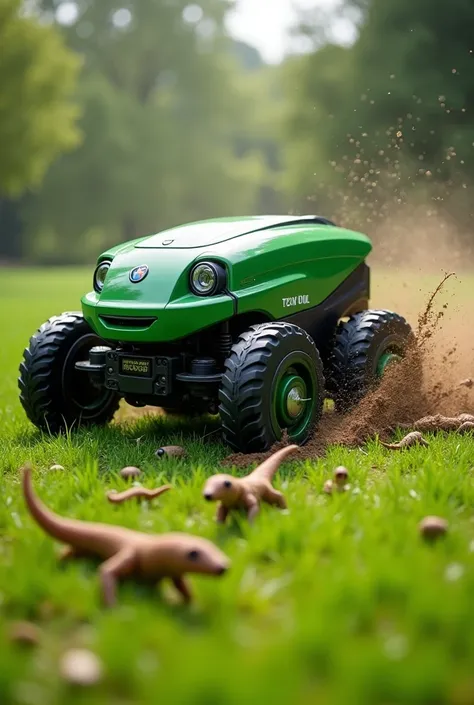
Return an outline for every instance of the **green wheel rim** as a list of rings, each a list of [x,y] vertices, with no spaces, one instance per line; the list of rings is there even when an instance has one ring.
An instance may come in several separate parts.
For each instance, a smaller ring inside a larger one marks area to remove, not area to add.
[[[305,361],[297,362],[293,360],[289,366],[281,370],[277,378],[272,401],[275,420],[280,430],[287,429],[288,434],[292,441],[296,442],[305,437],[308,427],[311,423],[317,392],[317,388],[314,377]]]
[[[377,365],[377,377],[381,378],[384,374],[388,366],[394,362],[398,362],[401,361],[402,357],[395,353],[389,352],[385,352],[379,359]]]

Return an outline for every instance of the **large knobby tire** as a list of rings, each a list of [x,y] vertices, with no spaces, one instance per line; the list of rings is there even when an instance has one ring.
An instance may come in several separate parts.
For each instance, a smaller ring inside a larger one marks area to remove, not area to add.
[[[31,338],[24,352],[24,359],[20,366],[20,376],[18,382],[20,390],[20,400],[28,418],[39,429],[55,433],[81,425],[104,425],[112,419],[119,406],[120,398],[115,392],[94,387],[89,380],[87,373],[75,370],[74,365],[78,361],[87,359],[89,350],[93,347],[105,343],[91,329],[80,313],[72,312],[50,318]]]
[[[415,354],[415,337],[411,327],[405,319],[397,314],[386,310],[367,310],[351,316],[348,321],[339,323],[336,333],[335,343],[329,365],[330,387],[337,411],[346,412],[352,408],[373,388],[379,383],[388,365],[405,357],[409,351],[413,351],[413,364],[419,364]],[[418,380],[421,386],[421,369]]]
[[[254,325],[241,335],[233,346],[225,364],[225,370],[219,392],[219,410],[225,442],[236,451],[246,453],[265,451],[281,438],[286,428],[290,441],[301,446],[308,441],[317,426],[323,410],[325,381],[322,362],[313,340],[304,330],[293,324],[279,322]]]

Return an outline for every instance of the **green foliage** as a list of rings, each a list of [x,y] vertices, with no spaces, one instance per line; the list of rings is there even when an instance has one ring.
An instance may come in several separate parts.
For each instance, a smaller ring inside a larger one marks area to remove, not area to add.
[[[259,188],[269,167],[265,164],[265,145],[251,140],[252,122],[249,118],[249,92],[240,82],[241,69],[236,62],[222,28],[223,14],[229,3],[219,0],[201,2],[202,18],[193,24],[185,21],[182,14],[188,2],[165,3],[161,0],[142,0],[127,5],[130,22],[124,27],[113,26],[115,3],[101,1],[79,4],[79,17],[73,25],[63,30],[69,45],[84,57],[84,68],[78,94],[84,112],[81,124],[84,140],[80,147],[57,162],[49,172],[40,192],[25,208],[26,219],[33,244],[29,255],[51,261],[89,261],[97,255],[105,241],[108,245],[176,224],[209,216],[231,215],[258,210]],[[239,152],[239,138],[244,123],[245,138],[251,136],[245,152]],[[87,248],[84,233],[102,232],[101,237]],[[43,2],[43,10],[50,10],[51,3]]]
[[[201,490],[206,477],[215,472],[227,451],[216,439],[212,422],[188,424],[147,419],[96,431],[81,431],[59,439],[37,434],[24,418],[17,399],[16,376],[22,350],[32,332],[48,316],[62,309],[76,309],[79,296],[90,284],[90,270],[4,272],[5,289],[0,289],[0,324],[4,332],[0,355],[0,430],[2,487],[0,512],[0,701],[16,705],[139,704],[239,705],[243,703],[360,705],[453,705],[473,702],[472,664],[474,657],[474,544],[472,463],[474,438],[457,435],[430,437],[431,446],[392,454],[374,440],[362,450],[331,449],[326,458],[304,463],[285,463],[274,483],[288,497],[288,512],[265,506],[253,527],[239,516],[223,529],[214,524],[214,506],[202,501]],[[100,607],[97,565],[83,560],[58,566],[55,543],[30,520],[21,496],[17,469],[26,461],[33,462],[35,489],[48,505],[64,516],[122,524],[145,532],[184,531],[211,538],[232,558],[232,568],[224,578],[190,577],[197,602],[191,607],[172,604],[164,584],[163,592],[127,581],[120,586],[118,607],[108,611]],[[175,488],[152,505],[130,503],[117,507],[106,502],[105,491],[126,487],[117,470],[131,463],[144,469],[143,484],[150,488],[169,481]],[[104,663],[103,682],[88,689],[70,687],[60,677],[59,662],[65,648],[91,648]],[[41,627],[41,642],[30,650],[10,643],[8,636],[13,619],[30,619]],[[423,516],[434,513],[450,521],[449,534],[435,546],[423,543],[416,526]],[[338,464],[349,467],[351,491],[328,498],[320,490]],[[164,442],[185,444],[190,454],[187,460],[155,461],[153,451]],[[378,298],[381,284],[394,291],[401,275],[393,272],[392,287],[380,271],[374,281]],[[466,281],[465,302],[472,297],[472,281]],[[426,279],[422,287],[430,291],[438,281]],[[49,471],[52,463],[64,465],[65,471]]]
[[[358,209],[365,216],[382,216],[395,205],[409,201],[418,191],[422,200],[433,199],[465,218],[470,218],[470,209],[465,206],[457,213],[474,175],[474,129],[472,121],[474,106],[474,50],[471,31],[474,23],[474,5],[468,0],[454,0],[448,4],[441,1],[368,0],[359,36],[354,46],[349,49],[326,47],[290,66],[288,81],[289,91],[297,79],[300,83],[299,95],[293,106],[287,125],[290,137],[290,191],[299,197],[320,196],[328,203],[332,198],[339,209],[348,201],[345,211],[353,221]]]
[[[76,146],[80,138],[76,125],[78,107],[71,99],[80,63],[79,58],[64,46],[64,42],[58,31],[53,27],[40,24],[36,18],[21,12],[22,0],[0,0],[0,140],[1,148],[0,171],[0,193],[17,196],[28,187],[38,186],[49,166],[58,155]]]

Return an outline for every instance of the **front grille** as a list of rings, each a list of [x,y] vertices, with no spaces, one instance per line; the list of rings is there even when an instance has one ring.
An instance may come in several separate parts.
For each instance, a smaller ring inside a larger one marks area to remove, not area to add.
[[[158,319],[155,317],[143,317],[121,316],[101,315],[99,318],[106,324],[116,327],[129,328],[148,328]]]

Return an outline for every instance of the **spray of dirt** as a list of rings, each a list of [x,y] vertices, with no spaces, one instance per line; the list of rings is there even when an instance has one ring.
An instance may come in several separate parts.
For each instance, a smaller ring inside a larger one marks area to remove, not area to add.
[[[389,308],[407,317],[416,333],[416,344],[401,363],[388,369],[380,385],[366,396],[354,409],[344,415],[329,411],[325,413],[314,436],[300,451],[301,459],[322,457],[329,446],[357,447],[374,437],[389,441],[398,425],[408,427],[421,417],[436,414],[454,416],[463,413],[474,413],[474,388],[459,384],[465,378],[474,377],[474,329],[468,324],[473,315],[469,309],[469,292],[472,282],[450,272],[439,278],[437,284],[433,289],[433,272],[441,272],[436,262],[438,255],[449,250],[450,233],[439,234],[427,249],[426,242],[422,237],[416,249],[416,234],[411,230],[410,268],[406,266],[398,272],[388,271],[375,283],[372,307]],[[224,465],[243,467],[258,462],[288,443],[287,435],[268,452],[247,455],[233,454],[224,459]]]
[[[369,260],[372,267],[372,308],[386,308],[405,316],[417,333],[417,346],[403,362],[388,371],[379,387],[364,398],[356,408],[344,416],[331,412],[325,413],[313,438],[301,450],[301,458],[321,457],[331,445],[357,447],[376,436],[389,441],[397,425],[408,426],[421,417],[438,413],[454,417],[461,413],[474,413],[474,386],[461,386],[460,381],[474,376],[474,326],[470,323],[472,319],[471,301],[474,278],[472,272],[473,252],[466,244],[465,233],[460,232],[452,221],[438,209],[415,206],[399,209],[378,226],[372,237],[377,244]],[[224,459],[224,464],[246,467],[255,462],[260,462],[272,452],[288,444],[286,436],[268,452],[248,455],[234,454]],[[163,411],[155,408],[133,409],[125,405],[116,416],[119,423],[134,421],[142,415],[162,415]],[[423,371],[423,384],[419,385],[420,364]],[[451,273],[443,273],[447,267]]]

